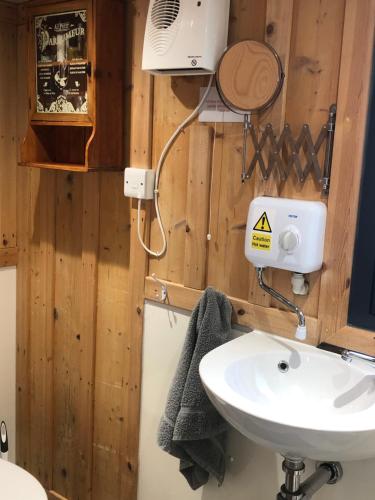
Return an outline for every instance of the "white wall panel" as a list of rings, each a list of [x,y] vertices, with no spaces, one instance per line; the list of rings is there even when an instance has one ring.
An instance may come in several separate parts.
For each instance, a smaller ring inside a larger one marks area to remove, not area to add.
[[[16,385],[16,267],[9,268],[0,268],[0,372],[0,421],[4,420],[7,426],[9,441],[9,459],[15,462],[15,407]]]

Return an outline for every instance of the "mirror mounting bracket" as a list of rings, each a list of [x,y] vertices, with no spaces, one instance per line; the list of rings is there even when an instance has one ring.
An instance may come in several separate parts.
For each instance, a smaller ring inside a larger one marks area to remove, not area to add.
[[[281,181],[286,181],[290,173],[294,170],[300,183],[304,183],[311,172],[316,182],[322,184],[322,194],[328,195],[329,189],[336,119],[336,104],[330,106],[328,122],[322,126],[319,136],[314,143],[309,124],[304,124],[297,138],[294,138],[289,124],[285,124],[284,128],[279,137],[275,137],[272,124],[268,123],[262,133],[258,134],[254,126],[249,119],[245,119],[244,149],[243,154],[245,160],[247,156],[247,141],[250,134],[250,137],[255,151],[246,174],[242,173],[242,181],[250,179],[255,169],[259,165],[263,179],[268,180],[274,171],[278,171]],[[326,144],[323,164],[321,165],[319,159],[319,153],[324,143]],[[264,152],[267,152],[267,161],[264,160]]]

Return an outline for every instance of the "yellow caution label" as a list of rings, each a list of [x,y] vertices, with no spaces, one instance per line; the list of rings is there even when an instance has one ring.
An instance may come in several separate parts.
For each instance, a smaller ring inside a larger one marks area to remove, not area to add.
[[[268,233],[272,233],[272,231],[268,217],[266,212],[263,212],[263,213],[256,223],[253,229],[255,231],[260,231]]]
[[[272,235],[270,234],[258,232],[253,231],[251,234],[251,245],[252,249],[256,250],[265,251],[270,251],[271,249],[272,239]]]

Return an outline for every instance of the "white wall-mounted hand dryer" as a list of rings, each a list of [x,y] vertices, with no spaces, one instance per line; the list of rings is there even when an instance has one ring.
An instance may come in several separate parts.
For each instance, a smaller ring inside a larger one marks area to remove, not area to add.
[[[155,74],[177,75],[206,74],[211,74],[215,72],[217,64],[227,45],[230,0],[150,0],[144,40],[142,69]]]

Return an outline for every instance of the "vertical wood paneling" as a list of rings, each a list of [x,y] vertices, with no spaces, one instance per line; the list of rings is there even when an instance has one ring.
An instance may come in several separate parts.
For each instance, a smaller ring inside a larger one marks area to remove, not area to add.
[[[248,273],[243,271],[249,267],[243,252],[248,205],[253,193],[253,182],[241,184],[242,154],[242,127],[235,124],[225,124],[222,128],[222,139],[220,139],[219,149],[215,147],[214,153],[215,159],[213,175],[221,178],[215,179],[214,184],[219,190],[212,193],[211,232],[212,238],[209,243],[208,272],[208,284],[216,287],[228,294],[232,292],[234,297],[247,298],[248,282]],[[217,163],[221,165],[217,169]]]
[[[137,241],[137,205],[122,196],[122,175],[115,173],[77,175],[23,170],[18,175],[18,201],[19,253],[17,313],[17,368],[18,390],[17,398],[18,460],[53,490],[51,498],[66,498],[70,500],[135,500],[137,488],[139,418],[144,277],[148,270],[148,259]],[[186,226],[192,211],[194,196],[200,189],[189,191],[189,154],[197,145],[195,133],[188,128],[178,138],[165,162],[160,185],[160,203],[168,239],[168,254],[161,259],[150,259],[149,272],[177,283],[186,283],[186,263],[199,268],[198,288],[211,284],[233,297],[256,304],[262,301],[243,252],[246,219],[249,202],[260,191],[255,179],[242,185],[240,181],[242,140],[242,124],[216,124],[210,165],[201,173],[201,158],[193,165],[206,183],[212,167],[212,178],[210,198],[204,183],[202,213],[197,204],[195,216],[201,212],[200,237],[209,230],[212,237],[206,253],[199,248],[199,260],[191,252]],[[285,118],[296,131],[307,120],[315,134],[326,119],[329,105],[336,100],[345,0],[291,0],[284,3],[262,0],[231,0],[230,43],[244,38],[267,39],[281,53],[288,75],[284,92],[270,115],[263,117],[281,129]],[[183,77],[178,78],[158,77],[154,80],[140,69],[147,0],[127,1],[127,38],[126,135],[127,164],[136,167],[155,167],[162,148],[173,131],[198,103],[200,88],[208,78]],[[320,199],[319,187],[309,180],[303,189],[293,179],[280,186],[282,196]],[[309,297],[296,299],[307,314],[317,317],[319,278],[317,273],[311,277],[312,290]],[[275,272],[272,279],[275,287],[291,297],[289,273]],[[151,215],[151,248],[157,249],[161,242],[156,222]],[[147,239],[151,203],[147,203],[141,211]],[[24,34],[22,25],[19,29],[20,55],[22,60]],[[20,96],[21,110],[26,106],[21,84]],[[208,265],[202,270],[202,263],[206,257]],[[251,312],[263,309],[251,305]],[[19,82],[22,78],[22,66],[20,62]],[[21,111],[18,126],[23,127]],[[272,311],[277,318],[283,313]],[[201,124],[196,130],[207,130]]]
[[[81,175],[20,169],[18,180],[18,204],[20,263],[18,274],[17,324],[18,360],[17,376],[18,382],[17,417],[19,462],[37,476],[49,490],[50,498],[117,500],[135,500],[137,487],[140,368],[142,329],[143,288],[147,261],[145,254],[140,252],[136,238],[136,206],[123,197],[123,180],[121,174],[112,173]],[[127,74],[126,103],[127,132],[124,140],[127,150],[127,163],[136,166],[151,166],[152,78],[140,69],[142,44],[148,0],[135,0],[126,3]],[[20,106],[18,119],[19,137],[24,133],[27,110],[27,102],[23,76],[26,27],[19,25],[19,84]]]
[[[292,130],[299,131],[304,123],[308,123],[316,138],[321,126],[327,121],[329,106],[337,101],[338,85],[338,79],[341,57],[341,50],[345,4],[345,0],[332,0],[315,1],[306,3],[301,0],[295,0],[292,39],[288,83],[288,92],[286,106],[286,122],[291,125]],[[275,288],[283,291],[287,297],[295,301],[307,315],[317,317],[318,311],[320,280],[320,272],[313,273],[309,276],[310,288],[309,296],[303,297],[293,296],[290,284],[290,273],[283,271],[274,271],[272,281]],[[321,186],[316,184],[310,177],[302,188],[294,175],[292,175],[282,188],[281,195],[285,197],[311,200],[320,199]]]
[[[280,93],[275,102],[271,107],[259,116],[259,129],[263,130],[268,123],[272,123],[273,129],[276,136],[279,136],[285,124],[285,113],[288,84],[290,52],[294,0],[289,0],[285,1],[281,4],[278,0],[267,0],[267,7],[264,39],[268,43],[276,50],[281,62],[284,74],[283,86]],[[258,168],[254,173],[255,181],[254,197],[265,195],[272,196],[278,196],[280,191],[281,181],[279,173],[275,170],[272,175],[266,182],[263,178],[261,173]],[[249,275],[249,301],[253,303],[267,307],[271,306],[271,297],[259,287],[256,271],[253,266],[250,266]],[[272,285],[272,276],[273,270],[269,268],[265,272],[266,280],[269,285]],[[268,145],[265,149],[264,157],[271,152]]]
[[[288,90],[286,106],[286,122],[290,124],[293,130],[298,131],[303,124],[308,123],[314,136],[317,137],[322,125],[327,122],[329,106],[337,101],[339,68],[340,68],[343,25],[346,0],[327,0],[307,2],[300,0],[294,0],[294,13],[288,83]],[[294,198],[320,199],[320,187],[309,177],[303,186],[297,181],[296,176],[292,176],[285,185],[282,191],[283,196]]]
[[[328,206],[328,220],[325,251],[326,269],[323,274],[320,292],[319,314],[323,322],[323,339],[344,345],[345,335],[341,330],[347,323],[350,288],[350,280],[354,247],[360,183],[364,150],[364,140],[367,122],[368,102],[374,46],[375,0],[366,0],[360,4],[354,0],[348,0],[346,9],[340,73],[339,102],[336,131],[336,138],[332,169],[331,193]],[[366,350],[370,353],[374,352],[374,335],[367,331],[345,332],[354,349]]]
[[[148,269],[148,257],[141,249],[137,240],[137,203],[133,200],[130,212],[130,232],[129,275],[128,287],[129,291],[128,312],[126,320],[127,344],[124,359],[124,382],[127,390],[122,395],[121,410],[125,423],[122,427],[120,442],[121,462],[120,466],[121,476],[121,493],[120,500],[136,500],[137,496],[139,431],[140,421],[140,395],[143,323],[144,289],[144,279]],[[128,97],[131,111],[129,127],[127,135],[129,142],[129,164],[135,167],[151,166],[152,159],[153,93],[153,78],[148,74],[141,71],[141,55],[148,4],[148,0],[136,0],[133,9],[133,17],[128,17],[133,26],[132,35],[132,45],[133,49],[129,55],[128,74],[129,88],[134,89]],[[142,218],[148,220],[149,216],[148,210],[142,210]],[[148,241],[149,227],[146,223],[146,241]]]
[[[124,445],[121,441],[122,427],[127,424],[122,407],[123,395],[128,393],[125,377],[125,354],[128,349],[127,322],[129,311],[128,300],[129,266],[130,202],[122,195],[122,174],[114,174],[102,173],[101,178],[100,209],[100,243],[98,269],[98,305],[96,351],[95,394],[95,421],[93,446],[94,461],[92,498],[96,500],[109,500],[121,497],[121,451]]]
[[[16,324],[17,338],[16,374],[17,384],[16,407],[16,427],[17,431],[16,450],[17,463],[26,468],[30,468],[31,440],[30,413],[30,378],[29,374],[30,362],[30,288],[30,231],[32,214],[30,208],[30,169],[17,169],[17,217],[18,239],[17,293],[16,308],[17,320]]]
[[[248,269],[248,263],[244,256],[244,242],[248,205],[254,194],[254,179],[241,185],[240,177],[242,166],[242,124],[218,124],[216,128],[216,138],[213,156],[213,181],[211,189],[211,225],[210,230],[212,238],[209,244],[208,265],[208,284],[215,286],[225,292],[241,298],[248,298],[249,274],[243,270]],[[229,38],[229,44],[247,38],[263,41],[264,31],[267,1],[242,1],[236,0],[231,2],[231,10]],[[249,155],[252,150],[249,146]]]
[[[17,433],[16,448],[16,462],[27,469],[30,465],[30,446],[31,442],[30,419],[30,386],[29,367],[30,360],[29,356],[30,322],[30,275],[29,271],[30,251],[30,235],[32,214],[30,208],[30,169],[22,169],[18,167],[16,171],[17,189],[17,201],[16,222],[18,231],[17,238],[18,256],[17,273],[16,326],[17,346],[16,369],[17,390],[16,395],[16,429]],[[27,94],[23,70],[26,60],[26,44],[27,32],[25,24],[20,23],[17,28],[17,77],[16,81],[17,99],[16,115],[17,119],[17,143],[19,147],[26,129],[27,105]]]
[[[160,196],[160,209],[163,216],[163,222],[167,233],[168,253],[160,260],[152,259],[150,263],[150,272],[154,272],[159,276],[163,276],[172,281],[182,282],[184,275],[184,257],[186,218],[186,191],[188,166],[189,132],[183,132],[177,139],[165,160],[160,180],[160,193],[168,193]],[[153,147],[153,165],[156,166],[165,144],[175,130],[197,105],[199,100],[199,90],[202,83],[207,81],[200,78],[172,77],[161,77],[155,79],[154,108],[154,130],[159,132],[154,134]],[[160,250],[162,243],[160,232],[156,219],[154,217],[151,227],[151,249]]]
[[[17,144],[16,115],[15,111],[17,103],[17,66],[16,62],[17,58],[17,29],[15,21],[5,20],[0,16],[0,114],[1,112],[0,121],[0,248],[16,248],[16,155]],[[16,11],[15,7],[10,7],[15,13]]]
[[[246,2],[235,0],[231,2],[230,42],[245,38],[264,39],[272,44],[281,57],[286,75],[283,89],[274,106],[258,119],[260,127],[271,120],[277,134],[281,131],[285,122],[289,122],[295,135],[299,134],[302,124],[308,123],[315,138],[327,119],[329,106],[336,101],[340,61],[345,0],[316,0],[306,3],[301,0],[291,0],[287,2]],[[243,271],[250,268],[243,255],[243,241],[248,205],[253,197],[262,194],[277,194],[274,190],[277,184],[282,196],[306,199],[320,199],[320,186],[309,178],[302,188],[293,174],[285,184],[274,178],[264,184],[258,175],[242,186],[238,178],[241,169],[242,127],[237,124],[217,124],[212,164],[211,208],[210,229],[212,236],[208,249],[207,283],[237,297],[248,298],[250,302],[266,306],[281,307],[260,290],[253,269],[247,275]],[[173,148],[163,170],[160,197],[163,219],[168,232],[168,253],[158,261],[152,260],[150,270],[162,278],[179,283],[185,282],[182,273],[188,235],[184,234],[186,220],[187,166],[187,152],[192,141],[187,130]],[[182,105],[197,94],[196,87],[187,79],[175,79],[173,87],[169,79],[157,78],[154,111],[154,164],[162,146],[173,130],[188,112]],[[307,315],[317,317],[320,273],[313,273],[310,277],[310,294],[306,297],[294,297],[290,286],[290,273],[276,270],[272,275],[272,284],[284,294],[301,305]],[[152,240],[154,248],[160,245],[160,236],[155,221],[152,227]]]
[[[82,245],[81,237],[82,231],[82,177],[62,174],[57,176],[56,183],[56,239],[55,318],[55,339],[54,380],[55,399],[54,410],[54,466],[53,489],[64,496],[69,498],[74,494],[77,477],[82,466],[78,450],[77,419],[79,403],[78,396],[78,389],[80,385],[78,372],[79,368],[80,331],[79,318],[79,306],[76,294],[80,287],[79,283]]]
[[[57,178],[56,191],[56,268],[55,301],[55,331],[54,362],[55,372],[54,391],[55,395],[54,416],[54,466],[53,489],[68,498],[87,498],[91,491],[91,479],[93,415],[92,409],[93,398],[97,289],[97,264],[99,213],[99,193],[98,174],[90,174],[84,177],[77,174],[56,174]]]
[[[291,39],[293,27],[292,23],[293,19],[294,4],[294,0],[285,0],[281,3],[277,0],[268,0],[267,5],[265,32],[265,41],[275,49],[280,59],[283,68],[284,76],[284,80],[280,95],[270,109],[265,112],[261,117],[261,124],[264,125],[269,122],[272,123],[274,132],[278,135],[281,133],[285,122],[285,117],[288,85]]]
[[[230,13],[229,33],[228,42],[230,44],[247,38],[262,41],[264,36],[264,22],[266,15],[268,0],[231,0]]]
[[[55,257],[54,247],[55,223],[55,176],[50,172],[41,172],[35,169],[30,176],[30,187],[31,201],[30,212],[34,215],[31,222],[30,269],[30,332],[34,332],[30,344],[30,419],[29,424],[32,431],[33,440],[46,443],[48,445],[33,449],[30,455],[29,470],[38,477],[42,478],[43,482],[50,489],[52,485],[53,441],[53,373],[54,297]]]
[[[186,220],[184,285],[189,287],[201,289],[205,287],[206,277],[207,240],[208,228],[212,153],[212,128],[201,126],[193,126],[190,131],[189,163],[187,197]]]

